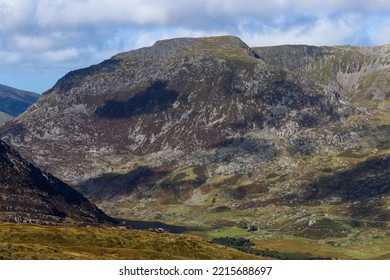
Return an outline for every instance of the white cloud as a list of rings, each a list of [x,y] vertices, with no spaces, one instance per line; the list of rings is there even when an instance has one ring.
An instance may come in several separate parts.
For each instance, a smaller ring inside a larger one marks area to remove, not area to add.
[[[365,45],[390,43],[388,36],[390,32],[390,1],[386,0],[294,0],[245,0],[147,0],[0,0],[0,57],[2,64],[14,65],[15,69],[28,66],[52,69],[63,68],[71,70],[97,63],[119,52],[150,45],[157,40],[175,37],[192,37],[228,34],[239,36],[251,46],[283,44],[310,44],[314,45],[359,44]]]
[[[246,31],[245,25],[240,27],[242,37],[249,45],[254,46],[272,45],[291,44],[327,45],[337,45],[355,42],[360,40],[361,33],[363,32],[365,24],[363,19],[359,16],[355,15],[349,15],[342,19],[334,20],[327,18],[319,18],[314,22],[307,24],[293,26],[287,29],[282,29],[277,27],[265,26],[262,29],[255,33]]]
[[[66,62],[70,60],[74,60],[79,58],[79,54],[78,49],[70,47],[72,48],[68,48],[52,51],[46,51],[42,53],[42,59],[43,59],[49,63],[53,63]]]
[[[0,0],[0,17],[1,15],[0,31],[4,32],[8,30],[11,30],[16,27],[24,23],[28,17],[32,15],[33,12],[34,2],[21,1],[15,0],[17,1],[12,1]]]
[[[17,35],[11,38],[11,43],[13,47],[14,48],[25,51],[27,50],[32,51],[43,51],[51,48],[54,47],[55,43],[53,42],[53,38],[48,37],[40,35],[41,36],[21,35]]]
[[[44,27],[49,26],[78,26],[112,24],[137,24],[141,25],[148,24],[163,24],[169,19],[169,12],[164,5],[164,1],[118,0],[102,0],[94,1],[90,0],[82,1],[67,1],[61,0],[57,1],[49,0],[42,0],[38,2],[35,16],[39,25]]]
[[[21,61],[20,55],[18,55],[18,53],[11,52],[7,51],[0,51],[0,60],[3,65],[16,65],[20,63]]]
[[[227,19],[234,20],[244,20],[250,17],[261,20],[281,16],[298,16],[305,12],[315,16],[320,16],[344,13],[384,13],[390,11],[390,2],[386,0],[341,0],[300,0],[293,1],[283,0],[265,1],[249,0],[245,1],[239,0],[194,0],[190,1],[184,0],[85,0],[81,1],[75,0],[0,0],[0,6],[3,26],[17,25],[22,22],[34,22],[39,26],[45,28],[67,26],[78,27],[88,25],[105,25],[109,24],[130,25],[134,24],[141,25],[166,25],[179,24],[186,25],[186,19],[193,23],[198,18],[199,26],[203,26],[202,20],[206,19],[209,23]]]

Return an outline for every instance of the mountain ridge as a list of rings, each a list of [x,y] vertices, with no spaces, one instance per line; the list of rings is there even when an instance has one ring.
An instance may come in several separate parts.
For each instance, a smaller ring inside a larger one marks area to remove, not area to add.
[[[345,237],[357,230],[353,221],[359,220],[378,231],[388,227],[385,221],[389,216],[388,171],[390,103],[388,90],[390,55],[388,47],[325,47],[303,46],[250,47],[236,37],[186,38],[161,41],[150,47],[119,54],[97,65],[70,72],[62,78],[27,112],[0,129],[2,138],[36,163],[72,185],[113,216],[132,219],[159,219],[173,223],[193,223],[215,227],[260,224],[262,228],[315,239]],[[362,221],[381,221],[380,226]]]
[[[149,89],[151,89],[151,94],[161,91],[172,92],[172,98],[175,94],[174,91],[181,93],[182,100],[172,100],[168,102],[179,102],[185,106],[186,100],[190,95],[183,92],[190,90],[196,86],[202,79],[206,79],[210,76],[216,76],[220,75],[222,77],[227,76],[228,83],[234,83],[234,75],[229,61],[225,61],[217,58],[215,62],[214,53],[220,54],[221,50],[218,43],[219,37],[217,38],[190,39],[191,43],[199,41],[200,48],[194,51],[186,49],[185,58],[189,60],[190,65],[193,65],[190,73],[184,64],[184,68],[179,70],[177,67],[171,69],[175,69],[169,73],[163,73],[165,68],[170,69],[171,62],[164,57],[161,58],[161,61],[156,61],[153,57],[146,61],[143,53],[149,49],[151,54],[155,54],[154,48],[160,45],[168,44],[175,41],[164,41],[161,43],[156,43],[154,47],[129,52],[124,56],[119,54],[119,61],[117,60],[118,56],[114,56],[111,60],[106,61],[99,65],[84,69],[72,72],[67,75],[56,84],[50,92],[52,96],[56,92],[60,93],[63,90],[70,88],[74,91],[78,88],[75,84],[82,76],[85,79],[79,87],[77,95],[62,96],[58,95],[58,99],[67,99],[66,101],[70,106],[68,109],[64,108],[64,110],[77,110],[83,114],[89,110],[93,110],[95,119],[99,116],[99,111],[103,121],[111,122],[103,116],[108,116],[111,107],[118,105],[121,101],[126,101],[127,96],[132,96],[127,93],[134,92],[137,94],[138,89],[134,86],[135,84],[148,85]],[[259,71],[258,75],[264,76],[260,79],[265,83],[269,76],[277,82],[273,85],[266,85],[271,88],[263,90],[271,90],[278,87],[277,83],[278,80],[283,81],[285,73],[275,70],[268,70],[262,63],[256,64],[258,60],[247,53],[247,49],[242,49],[241,44],[237,42],[238,38],[233,37],[221,37],[222,42],[228,41],[226,44],[228,50],[233,51],[229,49],[234,46],[233,50],[238,47],[238,55],[233,57],[233,62],[234,64],[237,58],[240,63],[239,67],[243,67],[241,74],[248,78],[252,71]],[[247,92],[246,95],[256,95],[256,89],[258,82],[249,81],[243,84],[242,85],[241,80],[237,79],[237,85],[232,84],[231,88],[223,88],[222,90],[229,93],[228,97],[231,101],[233,107],[237,100],[239,98],[240,92]],[[252,120],[248,124],[237,122],[236,127],[250,125],[260,127],[263,125],[265,116],[257,115],[255,106],[252,106],[253,113]],[[215,80],[209,80],[201,91],[203,91],[201,98],[207,100],[206,92],[213,92],[209,85],[215,83],[219,83],[223,87],[226,82],[216,77]],[[122,76],[118,75],[114,77],[113,70],[118,63],[122,63],[127,72]],[[192,82],[192,86],[182,84],[181,80],[186,79],[187,74],[194,76],[198,75],[203,77]],[[116,100],[120,102],[111,102],[111,100],[105,100],[109,103],[102,103],[99,99],[105,98],[104,95],[110,95],[110,91],[116,91],[112,94],[116,97],[112,101]],[[210,125],[223,117],[211,116],[209,112],[205,112],[208,116],[204,116]],[[295,88],[299,92],[301,85],[292,81],[288,81],[282,86]],[[203,67],[217,67],[217,73],[207,73],[207,78],[203,72]],[[77,99],[93,99],[88,110],[85,102],[77,106]],[[189,110],[178,112],[183,117],[182,121],[183,121],[190,116],[191,108]],[[140,63],[136,73],[132,73],[132,67],[133,59]],[[98,69],[102,70],[97,73],[98,76],[93,83],[88,82],[89,77],[93,76]],[[319,91],[323,89],[317,86],[305,85],[306,89],[312,87],[309,91]],[[275,108],[275,112],[282,116],[285,110],[282,104],[282,106]],[[264,96],[269,100],[265,100],[271,106],[275,106],[273,102],[280,102],[277,100],[272,100],[273,97]],[[164,81],[169,81],[170,85],[175,83],[176,90],[173,86],[171,90],[164,85]],[[144,93],[144,98],[140,95],[139,101],[144,101],[149,98],[147,90]],[[122,102],[124,110],[128,110],[127,106],[133,106],[130,99],[130,103]],[[217,96],[209,100],[217,104],[220,102],[217,98],[226,98]],[[235,108],[236,116],[232,116],[232,118],[237,118],[239,113],[240,108]],[[204,44],[209,45],[209,41],[211,41],[211,47],[205,51]],[[333,98],[332,96],[326,97],[330,102],[337,97],[337,93]],[[208,135],[207,131],[203,128],[199,134],[203,134]],[[204,105],[198,104],[196,110],[200,111]],[[167,63],[169,67],[158,67],[162,63]],[[106,78],[111,76],[114,84],[111,84]],[[147,77],[152,80],[157,80],[157,84],[146,80]],[[223,140],[222,139],[209,144],[212,146]],[[167,75],[173,76],[176,81],[165,77]],[[64,84],[68,80],[72,84],[64,86]],[[99,75],[108,75],[100,80]],[[148,74],[141,69],[151,69],[151,71],[147,70]],[[154,100],[152,98],[151,103],[159,101],[158,99]],[[231,38],[233,38],[234,44],[230,44]],[[201,61],[205,59],[209,60],[210,56],[212,61]],[[178,147],[183,147],[184,143],[181,143]],[[153,87],[157,85],[157,87],[153,92]],[[150,148],[145,147],[144,150],[150,150]],[[160,148],[156,146],[155,150],[159,150]],[[310,102],[308,99],[303,102]],[[80,122],[74,119],[75,123]],[[200,99],[200,103],[205,102]],[[294,105],[297,109],[298,104]],[[140,61],[138,57],[142,56]],[[245,118],[243,115],[239,118]],[[195,58],[194,62],[190,61]],[[45,97],[49,94],[46,92]],[[130,61],[130,69],[128,66]],[[152,72],[156,70],[156,74]],[[88,97],[84,95],[88,93]],[[158,111],[158,108],[153,109]],[[186,41],[189,39],[182,39]],[[148,65],[149,68],[144,67]],[[219,94],[217,92],[214,96]],[[91,114],[89,111],[87,115]],[[210,49],[212,50],[210,55]],[[233,63],[233,69],[235,66]],[[278,89],[281,91],[284,89]],[[329,102],[324,100],[323,102]],[[107,141],[111,141],[109,138]],[[135,142],[133,145],[137,145]],[[176,147],[179,145],[175,144]],[[251,87],[255,89],[250,89]],[[137,101],[136,99],[134,105]],[[226,133],[231,134],[231,132]],[[107,137],[111,136],[102,136]]]

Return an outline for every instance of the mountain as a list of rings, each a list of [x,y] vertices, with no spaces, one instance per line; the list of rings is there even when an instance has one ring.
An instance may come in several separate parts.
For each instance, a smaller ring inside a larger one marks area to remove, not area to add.
[[[153,46],[119,54],[97,65],[67,73],[29,110],[0,129],[3,139],[37,164],[73,186],[111,215],[131,219],[158,219],[172,223],[187,223],[210,227],[258,227],[272,235],[279,234],[315,239],[359,237],[367,227],[381,237],[388,228],[390,198],[389,194],[390,114],[388,86],[390,82],[390,46],[368,47],[341,46],[327,47],[303,46],[250,47],[237,37],[223,36],[204,38],[180,38],[155,42]]]
[[[12,117],[16,117],[22,113],[35,102],[37,101],[40,95],[32,92],[20,90],[7,86],[0,84],[0,125],[4,124],[4,123],[12,118]]]
[[[18,153],[0,140],[0,197],[1,201],[0,208],[0,222],[9,221],[21,223],[54,224],[112,224],[113,220],[106,215],[83,196],[67,185],[47,172],[43,172],[22,158]]]
[[[57,82],[51,90],[45,93],[37,105],[3,130],[4,139],[16,147],[28,145],[27,149],[21,148],[22,153],[28,149],[31,156],[40,166],[50,166],[50,170],[59,175],[64,172],[60,177],[73,184],[110,170],[114,162],[135,162],[130,157],[142,157],[146,155],[155,155],[167,163],[175,160],[197,162],[199,158],[210,158],[219,165],[228,151],[242,146],[245,158],[253,145],[257,150],[256,157],[251,157],[247,164],[268,162],[275,157],[276,151],[272,146],[273,138],[279,138],[278,134],[290,135],[302,130],[321,126],[347,117],[359,110],[340,99],[340,93],[336,89],[318,84],[311,80],[298,80],[287,76],[287,72],[261,59],[240,39],[233,37],[177,39],[158,42],[152,47],[120,54],[98,65],[71,72]],[[248,159],[238,159],[234,163]]]

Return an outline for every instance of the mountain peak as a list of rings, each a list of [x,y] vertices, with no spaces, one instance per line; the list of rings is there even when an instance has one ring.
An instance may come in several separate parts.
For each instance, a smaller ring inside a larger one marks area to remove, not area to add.
[[[147,47],[132,51],[122,53],[112,57],[115,59],[127,59],[131,58],[135,55],[146,59],[150,58],[154,60],[163,60],[168,58],[184,56],[197,56],[199,55],[203,57],[213,55],[219,56],[225,52],[225,58],[234,52],[241,53],[245,55],[252,54],[248,45],[242,41],[239,37],[233,36],[214,36],[212,37],[203,37],[193,38],[187,37],[168,39],[156,41],[151,47]]]
[[[168,39],[156,41],[153,47],[160,47],[169,45],[172,46],[184,47],[188,47],[192,45],[201,45],[209,47],[211,46],[215,46],[223,48],[228,47],[232,47],[249,48],[246,43],[243,42],[239,37],[235,36],[226,35],[224,36],[198,37],[196,38],[187,37]]]

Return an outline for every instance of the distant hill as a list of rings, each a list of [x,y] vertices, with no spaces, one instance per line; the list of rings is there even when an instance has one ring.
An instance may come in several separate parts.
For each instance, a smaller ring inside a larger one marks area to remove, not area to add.
[[[0,113],[4,113],[9,116],[3,117],[3,114],[0,114],[0,126],[6,121],[10,119],[10,117],[16,117],[28,109],[33,103],[37,101],[40,96],[39,94],[27,91],[17,89],[4,85],[0,84]]]

